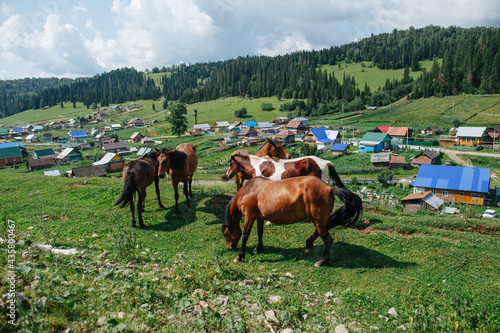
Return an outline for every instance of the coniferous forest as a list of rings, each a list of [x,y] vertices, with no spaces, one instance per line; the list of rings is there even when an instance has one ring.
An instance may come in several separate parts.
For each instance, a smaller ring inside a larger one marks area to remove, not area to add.
[[[500,94],[500,29],[481,27],[470,28],[427,26],[377,35],[344,45],[321,50],[303,51],[274,57],[260,56],[249,56],[217,62],[186,64],[162,69],[161,89],[145,73],[132,68],[122,68],[88,78],[67,79],[47,78],[33,78],[0,81],[0,117],[4,117],[29,109],[38,109],[64,102],[83,102],[88,107],[101,106],[137,100],[165,98],[190,103],[213,100],[221,97],[238,96],[252,98],[277,96],[281,98],[306,101],[300,104],[304,115],[319,115],[335,113],[343,109],[347,111],[363,109],[367,105],[386,105],[405,96],[412,99],[435,96],[440,97],[459,93],[478,94]],[[359,87],[354,78],[349,76],[339,77],[318,69],[319,65],[336,65],[342,62],[368,62],[381,69],[405,69],[401,80],[387,80],[384,86],[372,92],[367,86]],[[412,79],[409,71],[419,71],[419,61],[434,60],[432,68],[424,70],[418,79]],[[289,103],[294,109],[297,103]]]

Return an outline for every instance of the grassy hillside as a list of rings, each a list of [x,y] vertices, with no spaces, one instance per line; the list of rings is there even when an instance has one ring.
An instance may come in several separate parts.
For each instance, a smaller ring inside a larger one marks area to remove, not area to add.
[[[285,226],[264,226],[264,252],[258,255],[252,253],[257,243],[255,229],[249,239],[245,263],[233,263],[234,253],[226,250],[220,229],[226,204],[235,192],[234,184],[211,186],[194,185],[193,210],[186,211],[185,200],[181,195],[180,206],[182,214],[173,216],[174,201],[171,186],[163,179],[160,187],[166,210],[158,209],[153,189],[149,187],[144,218],[148,229],[140,230],[130,228],[130,210],[111,206],[122,190],[122,179],[104,178],[76,179],[10,172],[3,169],[1,173],[0,191],[10,194],[3,197],[1,233],[5,236],[6,228],[14,229],[17,240],[14,266],[17,271],[16,292],[22,292],[17,307],[17,327],[11,327],[4,319],[0,325],[1,331],[59,332],[69,328],[75,331],[160,331],[260,332],[272,329],[277,332],[287,328],[300,332],[334,332],[336,325],[345,324],[351,330],[370,331],[375,329],[386,332],[404,328],[415,332],[460,331],[494,332],[500,329],[500,312],[497,291],[500,286],[499,223],[494,220],[415,214],[409,215],[374,204],[365,203],[365,214],[355,228],[331,230],[334,238],[329,266],[318,269],[313,264],[322,255],[323,245],[318,239],[312,253],[304,254],[305,239],[314,231],[308,222]],[[39,250],[33,244],[49,244],[57,248],[78,250],[76,255],[66,257]],[[7,248],[4,244],[0,251],[0,260],[7,262]],[[0,292],[5,295],[10,287],[2,282]],[[6,318],[8,309],[0,305],[0,314]],[[7,276],[7,265],[1,265],[2,275]],[[397,311],[397,317],[387,313],[392,307]]]

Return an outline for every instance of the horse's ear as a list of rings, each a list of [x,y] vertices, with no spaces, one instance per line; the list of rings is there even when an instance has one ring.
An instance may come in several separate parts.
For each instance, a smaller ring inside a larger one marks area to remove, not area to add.
[[[158,153],[160,150],[156,147],[155,148],[155,149]]]
[[[225,236],[228,236],[230,233],[228,225],[224,225],[226,224],[222,225],[222,231]]]

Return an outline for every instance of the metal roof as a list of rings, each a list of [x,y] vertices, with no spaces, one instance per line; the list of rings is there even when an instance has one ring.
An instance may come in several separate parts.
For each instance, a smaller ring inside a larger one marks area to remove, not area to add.
[[[78,130],[74,131],[70,131],[68,134],[74,138],[87,138],[87,132],[86,134],[85,130]]]
[[[423,198],[423,201],[432,207],[436,209],[439,209],[444,202],[444,200],[435,196],[431,194]]]
[[[485,131],[486,131],[486,127],[458,127],[456,135],[458,137],[470,137],[479,138],[483,136]]]
[[[467,191],[485,193],[489,192],[490,176],[491,170],[487,168],[466,167],[454,166],[428,165],[421,165],[415,181],[413,182],[413,186],[418,187],[452,190]]]
[[[16,147],[9,147],[0,149],[0,158],[7,158],[18,157],[22,157],[22,153],[19,147],[15,146]]]
[[[110,153],[108,152],[102,159],[96,162],[92,163],[94,165],[102,165],[107,164],[113,161],[113,159],[115,156],[119,156],[118,154],[114,153]],[[123,160],[120,156],[120,161]],[[116,162],[119,160],[115,161]]]
[[[363,142],[372,142],[376,144],[377,144],[384,141],[390,141],[390,135],[389,135],[386,133],[367,132],[363,137],[361,140]]]
[[[330,150],[335,151],[343,151],[349,146],[348,144],[336,143],[330,148]]]

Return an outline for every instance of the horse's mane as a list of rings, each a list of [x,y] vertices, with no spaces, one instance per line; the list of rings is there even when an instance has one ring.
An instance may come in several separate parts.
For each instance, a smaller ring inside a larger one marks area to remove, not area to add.
[[[170,154],[171,164],[171,169],[178,170],[182,170],[185,168],[186,164],[187,155],[183,152],[181,151],[175,150]]]
[[[262,149],[265,145],[266,143],[270,143],[272,145],[276,147],[278,147],[282,146],[281,143],[274,139],[268,138],[264,142],[260,147],[258,150],[258,151],[262,150]]]
[[[230,233],[231,231],[232,233],[233,223],[230,213],[230,209],[233,202],[235,196],[233,196],[229,202],[226,208],[225,216],[225,220],[222,226],[222,231],[224,231],[224,227],[227,227]]]
[[[155,161],[156,161],[159,154],[159,152],[153,151],[152,151],[148,153],[143,156],[142,158],[150,158]]]

